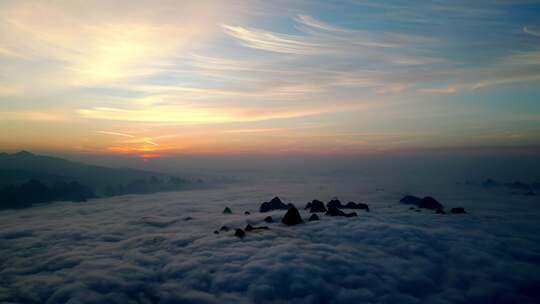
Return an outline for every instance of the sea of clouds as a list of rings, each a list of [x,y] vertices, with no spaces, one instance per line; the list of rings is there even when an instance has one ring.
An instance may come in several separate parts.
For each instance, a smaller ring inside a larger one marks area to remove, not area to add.
[[[0,303],[361,303],[540,303],[540,202],[538,197],[529,197],[472,187],[456,186],[427,189],[350,181],[322,179],[310,181],[301,180],[268,180],[263,182],[241,183],[208,190],[162,193],[150,195],[134,195],[94,200],[84,203],[59,202],[23,210],[0,212]],[[326,201],[336,195],[344,202],[351,200],[370,204],[371,213],[360,211],[358,217],[350,218],[321,217],[321,220],[287,228],[279,222],[284,210],[262,214],[257,211],[260,204],[276,195],[300,207],[304,219],[310,216],[302,209],[306,202],[316,198]],[[397,202],[407,190],[421,196],[432,195],[448,208],[462,206],[469,212],[465,215],[437,215],[429,211],[415,212]],[[234,236],[232,231],[213,234],[220,226],[244,227],[247,223],[270,226],[270,230],[250,232],[242,240]],[[277,223],[267,224],[262,221],[267,214],[273,216]],[[225,206],[231,207],[233,215],[221,214]]]

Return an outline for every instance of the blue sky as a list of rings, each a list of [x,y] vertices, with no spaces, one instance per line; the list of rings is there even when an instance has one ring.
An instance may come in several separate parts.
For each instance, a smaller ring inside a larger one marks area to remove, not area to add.
[[[67,1],[3,1],[0,5],[0,125],[0,148],[131,154],[149,158],[167,154],[198,153],[363,153],[428,149],[504,147],[518,148],[539,146],[540,132],[540,3],[536,1],[384,1],[163,1],[97,1],[90,3]]]

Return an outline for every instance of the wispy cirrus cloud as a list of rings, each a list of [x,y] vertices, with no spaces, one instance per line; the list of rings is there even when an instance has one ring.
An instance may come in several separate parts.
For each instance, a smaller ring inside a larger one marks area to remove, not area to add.
[[[540,37],[540,30],[538,29],[525,26],[524,25],[523,30],[522,28],[523,32],[537,37]]]
[[[514,65],[512,66],[521,65],[529,66],[534,65],[540,65],[540,49],[536,49],[538,50],[521,51],[512,53],[511,55],[504,59],[502,63],[506,64],[507,65]]]
[[[67,114],[62,111],[58,110],[54,111],[49,109],[47,110],[29,110],[7,111],[0,111],[0,116],[3,120],[8,122],[11,121],[42,122],[68,122],[72,119]]]
[[[122,1],[113,4],[106,1],[96,1],[92,3],[92,12],[88,12],[84,5],[61,3],[38,3],[27,1],[5,1],[0,6],[0,26],[3,34],[0,40],[0,61],[5,58],[20,66],[33,65],[31,73],[26,73],[24,78],[11,75],[30,86],[40,85],[41,90],[49,90],[70,87],[91,86],[149,76],[159,72],[164,64],[170,63],[175,54],[189,50],[201,45],[214,34],[214,25],[220,17],[216,10],[225,16],[228,10],[217,4],[189,2],[177,6],[166,3],[156,4],[145,0],[139,3],[141,9],[134,9],[126,12],[122,9],[130,2]],[[147,5],[157,9],[151,15],[145,12]]]
[[[113,140],[112,142],[108,142],[108,146],[106,149],[111,152],[119,154],[134,154],[138,155],[143,159],[148,159],[158,157],[161,155],[162,151],[167,149],[167,147],[162,147],[157,143],[155,142],[154,137],[148,136],[137,136],[122,132],[110,131],[97,131],[95,132],[102,135],[106,135],[124,138],[121,140]]]
[[[176,124],[201,124],[199,125],[247,122],[253,122],[269,120],[302,117],[347,110],[364,107],[367,103],[358,101],[350,101],[346,103],[338,105],[323,103],[316,107],[309,104],[289,105],[275,105],[267,108],[251,107],[204,107],[185,105],[170,105],[142,107],[128,109],[123,108],[100,107],[80,109],[76,111],[83,117],[89,119],[119,121]]]
[[[418,92],[423,93],[439,93],[448,94],[455,93],[459,90],[458,89],[455,85],[448,85],[450,86],[441,87],[425,88],[417,89]]]
[[[22,92],[22,88],[20,86],[16,85],[4,84],[0,84],[0,97],[13,96],[15,96],[21,93]]]
[[[135,136],[129,134],[117,132],[105,131],[96,131],[96,133],[107,135],[111,135],[130,138],[135,138]]]
[[[422,128],[435,125],[430,119],[442,112],[453,113],[454,104],[445,101],[450,95],[457,100],[463,92],[479,90],[514,90],[518,82],[532,91],[540,79],[540,60],[537,41],[538,27],[533,18],[516,21],[509,16],[519,15],[522,3],[499,1],[408,3],[400,1],[275,2],[169,1],[94,1],[90,4],[68,1],[43,2],[5,0],[0,3],[0,128],[8,128],[14,121],[38,133],[45,133],[43,126],[60,131],[57,139],[70,146],[79,130],[102,130],[111,134],[91,132],[96,146],[107,147],[118,141],[136,141],[146,137],[163,149],[198,147],[202,150],[235,150],[244,138],[255,146],[290,145],[321,147],[315,142],[322,129],[297,130],[301,123],[331,121],[351,129],[370,127],[385,130],[395,128],[394,116],[421,103],[419,111],[412,111],[407,120],[419,122],[410,128],[423,139]],[[332,128],[336,147],[354,150],[354,144],[366,148],[365,141],[382,146],[385,140],[345,137]],[[177,138],[183,143],[175,145],[157,137],[163,134],[181,134],[191,128],[191,136]],[[465,111],[444,118],[447,128],[455,127]],[[112,130],[122,130],[134,138],[115,134]],[[12,135],[0,134],[0,144],[6,141]],[[371,133],[394,142],[377,130]],[[235,142],[220,140],[219,136],[233,138]],[[155,148],[150,142],[133,143]],[[533,104],[532,97],[526,95],[527,105]],[[450,130],[438,130],[448,137]],[[36,141],[29,134],[25,140]],[[254,148],[245,143],[243,149]],[[195,136],[193,128],[201,129]]]
[[[330,32],[336,32],[341,33],[346,32],[350,32],[350,31],[338,26],[335,26],[321,21],[316,19],[311,16],[302,14],[299,14],[295,19],[298,23],[307,26],[311,28],[325,31]]]
[[[297,27],[302,34],[295,35],[274,32],[239,26],[235,26],[226,24],[221,25],[225,33],[239,40],[243,45],[251,48],[269,51],[279,53],[285,53],[301,55],[316,55],[338,53],[355,53],[361,50],[388,48],[398,48],[413,44],[424,44],[434,42],[434,38],[408,34],[387,32],[373,32],[362,30],[352,30],[330,25],[307,15],[298,15],[294,20],[298,23]]]
[[[225,33],[241,41],[243,45],[248,47],[281,53],[300,54],[317,54],[328,50],[318,48],[320,45],[315,42],[303,41],[301,38],[294,35],[285,34],[281,34],[265,31],[251,29],[239,26],[235,26],[223,24],[222,27]]]

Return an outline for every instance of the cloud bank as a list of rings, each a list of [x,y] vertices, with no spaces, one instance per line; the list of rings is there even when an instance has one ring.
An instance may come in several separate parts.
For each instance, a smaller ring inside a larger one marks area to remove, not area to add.
[[[338,181],[323,180],[307,184],[292,181],[288,184],[267,181],[262,185],[237,185],[224,189],[193,192],[166,193],[149,196],[129,196],[94,201],[84,204],[60,203],[23,210],[0,212],[0,301],[32,303],[317,303],[325,302],[346,303],[536,303],[540,298],[537,287],[540,283],[540,251],[537,231],[539,214],[533,200],[517,197],[497,197],[492,194],[436,190],[435,195],[448,206],[464,206],[470,214],[464,216],[440,215],[412,212],[396,202],[400,191],[373,191],[374,183],[353,189]],[[301,206],[315,196],[326,200],[339,191],[343,199],[354,199],[369,203],[372,213],[362,213],[356,218],[328,218],[294,227],[271,224],[270,230],[250,233],[242,241],[230,233],[212,234],[222,225],[242,228],[246,223],[259,224],[267,214],[279,219],[283,212],[256,213],[259,202],[272,196],[269,190],[286,194],[285,201],[292,201]],[[220,214],[224,206],[232,207],[233,215]],[[242,213],[245,209],[253,212],[248,217]],[[194,219],[185,222],[187,215]]]

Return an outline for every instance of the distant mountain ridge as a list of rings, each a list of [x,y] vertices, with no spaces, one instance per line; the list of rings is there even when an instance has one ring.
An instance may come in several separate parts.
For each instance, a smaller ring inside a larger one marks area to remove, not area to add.
[[[159,177],[169,177],[169,175],[160,173],[147,171],[124,168],[111,168],[81,163],[50,156],[37,155],[27,151],[21,151],[13,154],[5,153],[0,153],[0,186],[4,186],[12,184],[17,185],[21,184],[31,179],[39,180],[46,183],[52,183],[58,181],[76,181],[93,188],[99,192],[108,187],[123,184],[140,179],[148,179],[154,176]]]
[[[127,194],[145,194],[166,191],[175,191],[205,187],[208,185],[200,179],[193,180],[162,173],[124,168],[111,168],[75,162],[56,157],[36,155],[27,151],[21,151],[13,154],[0,153],[0,209],[13,209],[29,207],[36,203],[45,203],[58,200],[81,201],[100,196],[111,196]]]

